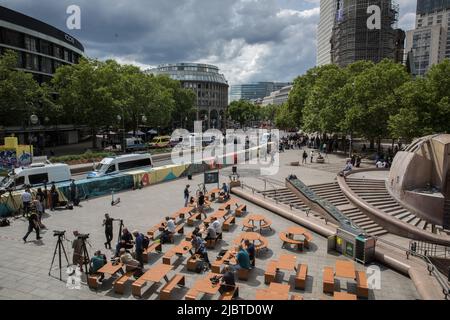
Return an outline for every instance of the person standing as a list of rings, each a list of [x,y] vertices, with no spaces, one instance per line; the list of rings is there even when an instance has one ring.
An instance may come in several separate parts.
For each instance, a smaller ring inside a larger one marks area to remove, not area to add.
[[[40,204],[42,210],[42,214],[45,214],[45,204],[46,194],[41,190],[43,189],[39,188],[37,190],[36,196],[36,200],[38,200]]]
[[[143,256],[144,246],[143,248],[144,235],[136,230],[135,229],[132,233],[135,238],[135,257],[136,259],[139,263],[140,268],[143,268]]]
[[[27,187],[23,193],[22,193],[21,197],[23,208],[23,216],[25,217],[29,213],[31,208],[32,196],[29,188]]]
[[[29,223],[28,230],[26,234],[23,238],[25,244],[27,242],[27,238],[32,231],[35,230],[36,234],[36,240],[38,240],[42,239],[39,234],[39,221],[38,217],[36,213],[32,212],[30,216],[28,218]]]
[[[302,162],[302,164],[307,164],[307,161],[308,155],[305,149],[303,152],[302,159],[303,157]]]
[[[103,221],[103,226],[105,227],[105,231],[106,241],[104,244],[106,249],[111,249],[111,242],[113,238],[113,223],[114,219],[110,217],[108,213],[105,214],[105,218]]]
[[[59,195],[54,182],[52,182],[50,193],[51,195],[51,211],[54,211],[57,206],[59,202]]]
[[[77,200],[77,187],[75,183],[75,180],[72,180],[70,186],[70,201],[73,205],[77,205],[76,198]]]
[[[187,207],[188,206],[189,198],[190,193],[189,190],[190,185],[189,184],[187,185],[186,186],[184,190],[184,198],[185,202],[184,207]]]
[[[314,151],[312,150],[310,154],[310,162],[313,163],[314,155]]]
[[[78,231],[74,231],[73,234],[76,237],[74,241],[73,239],[72,245],[73,251],[73,255],[72,259],[73,265],[81,267],[80,268],[80,270],[83,270],[84,257],[83,250],[83,240],[79,237],[80,235]]]
[[[199,192],[198,201],[197,199],[198,210],[201,214],[205,214],[205,218],[206,218],[206,214],[204,212],[205,197],[203,193],[204,192]]]

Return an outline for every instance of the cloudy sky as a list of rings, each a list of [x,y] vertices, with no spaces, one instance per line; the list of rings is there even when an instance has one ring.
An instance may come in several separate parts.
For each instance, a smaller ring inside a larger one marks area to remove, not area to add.
[[[46,22],[71,34],[80,40],[84,45],[88,56],[101,59],[114,58],[123,63],[132,63],[146,68],[163,63],[178,62],[198,62],[218,65],[230,84],[258,81],[290,81],[316,64],[316,30],[319,19],[319,0],[0,0],[0,4]],[[400,28],[411,29],[414,25],[416,0],[396,0],[400,5]],[[81,9],[81,30],[67,30],[66,23],[67,17],[66,10],[69,5],[78,5]]]

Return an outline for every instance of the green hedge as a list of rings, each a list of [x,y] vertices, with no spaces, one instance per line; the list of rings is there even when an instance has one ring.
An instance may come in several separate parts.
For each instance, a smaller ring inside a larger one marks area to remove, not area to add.
[[[70,155],[55,157],[49,159],[53,162],[61,162],[63,163],[73,161],[85,160],[89,160],[103,158],[114,155],[114,153],[108,152],[85,152],[87,153],[76,155]]]

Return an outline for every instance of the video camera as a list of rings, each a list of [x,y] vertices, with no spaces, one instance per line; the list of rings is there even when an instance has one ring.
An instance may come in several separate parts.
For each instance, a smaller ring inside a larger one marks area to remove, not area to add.
[[[55,230],[53,231],[54,233],[55,238],[57,236],[64,236],[66,231],[60,231]]]
[[[89,238],[89,234],[80,234],[79,233],[78,238],[81,239],[85,240]]]

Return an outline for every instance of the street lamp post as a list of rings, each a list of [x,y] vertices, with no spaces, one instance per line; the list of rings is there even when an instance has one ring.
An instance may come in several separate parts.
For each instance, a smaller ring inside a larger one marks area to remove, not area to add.
[[[33,161],[33,149],[32,151],[33,145],[33,139],[32,126],[33,126],[39,123],[39,118],[34,114],[33,113],[30,117],[30,124],[31,124],[29,140],[30,146],[30,158],[31,164]]]
[[[118,115],[117,114],[117,119],[120,125],[121,120],[122,122],[122,133],[121,144],[122,152],[125,152],[125,122],[124,124],[125,119],[124,116]]]

